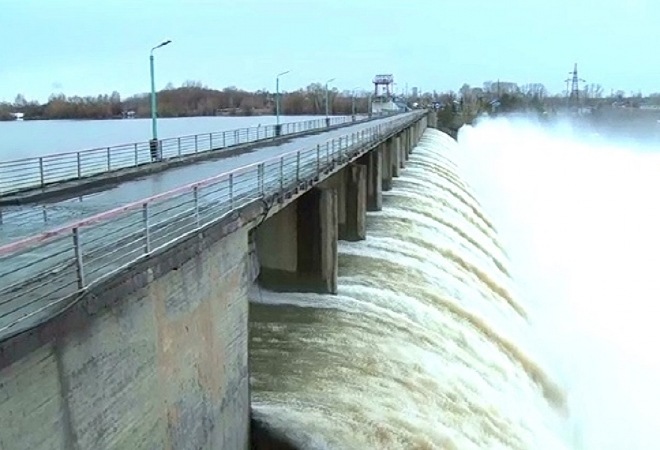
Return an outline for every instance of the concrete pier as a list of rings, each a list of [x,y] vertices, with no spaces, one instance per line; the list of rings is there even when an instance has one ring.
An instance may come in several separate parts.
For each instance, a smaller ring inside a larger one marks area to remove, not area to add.
[[[395,138],[390,138],[382,144],[380,149],[378,150],[382,152],[381,165],[381,169],[382,191],[388,191],[392,189],[392,149]]]
[[[426,123],[429,128],[437,128],[437,112],[435,111],[429,111],[426,117]]]
[[[267,220],[256,231],[257,254],[260,266],[259,282],[268,289],[281,292],[297,291],[302,292],[336,293],[338,264],[337,251],[338,227],[338,197],[336,189],[315,188]]]
[[[412,133],[410,129],[403,131],[403,135],[405,140],[405,150],[409,155],[412,149]]]
[[[352,164],[345,169],[346,192],[345,193],[345,211],[346,219],[344,231],[339,235],[340,239],[350,241],[357,241],[366,239],[367,183],[367,166],[359,164]]]
[[[383,150],[381,145],[380,147],[371,151],[361,159],[361,163],[366,165],[367,171],[367,182],[367,211],[378,211],[382,210],[382,168]]]
[[[400,173],[401,163],[401,145],[402,141],[400,136],[398,136],[393,139],[391,149],[390,147],[391,161],[391,169],[392,177],[399,177]]]
[[[399,150],[401,150],[400,162],[401,168],[405,168],[406,164],[406,161],[408,161],[410,152],[409,151],[409,150],[404,147],[403,147]]]

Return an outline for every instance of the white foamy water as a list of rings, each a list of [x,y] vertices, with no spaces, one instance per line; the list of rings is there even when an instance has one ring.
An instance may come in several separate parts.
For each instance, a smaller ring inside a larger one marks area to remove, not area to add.
[[[660,153],[653,152],[653,142],[617,141],[579,132],[565,125],[541,127],[523,120],[514,121],[502,119],[463,129],[459,137],[463,153],[462,164],[485,208],[492,212],[504,245],[512,261],[512,272],[536,332],[543,338],[543,354],[547,356],[565,389],[570,410],[573,448],[593,450],[635,450],[660,448],[657,436],[660,424],[657,406],[660,402],[660,352],[657,348],[660,336],[657,325],[658,302],[660,298],[660,206],[657,197],[660,192]]]
[[[538,340],[529,319],[536,314],[536,303],[522,295],[509,274],[511,266],[488,210],[482,207],[464,178],[465,150],[437,130],[427,130],[400,177],[394,180],[393,190],[384,194],[383,211],[368,214],[368,239],[357,243],[340,242],[339,295],[277,294],[257,289],[252,293],[250,366],[255,417],[302,448],[321,449],[549,449],[573,448],[574,433],[561,378],[552,365],[555,355],[545,351],[547,340]]]

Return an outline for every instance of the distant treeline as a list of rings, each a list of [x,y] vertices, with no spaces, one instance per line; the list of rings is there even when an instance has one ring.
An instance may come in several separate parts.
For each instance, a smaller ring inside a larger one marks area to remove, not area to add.
[[[412,107],[436,107],[446,123],[453,122],[455,127],[463,123],[469,123],[481,114],[496,114],[522,111],[550,114],[572,104],[565,93],[550,94],[542,83],[519,84],[513,82],[497,81],[488,81],[475,88],[465,83],[458,91],[418,93],[415,88],[410,95],[398,95],[398,101]],[[175,117],[229,115],[266,115],[275,113],[275,93],[262,90],[253,92],[230,86],[221,90],[213,89],[194,81],[187,81],[180,88],[169,85],[158,93],[158,117]],[[13,113],[22,113],[25,119],[101,119],[131,117],[151,117],[150,96],[147,92],[122,99],[117,91],[107,95],[80,97],[54,93],[45,104],[29,100],[19,94],[13,103],[0,103],[0,120],[13,120]],[[656,93],[643,97],[641,93],[612,92],[607,97],[599,84],[583,85],[579,93],[579,106],[592,109],[660,107],[660,94]],[[315,82],[305,88],[281,94],[281,113],[288,115],[312,115],[325,114],[325,86]],[[341,92],[334,89],[329,92],[330,113],[337,115],[350,115],[354,107],[357,114],[368,112],[369,92]]]
[[[171,84],[157,94],[159,117],[174,117],[232,115],[266,115],[275,113],[275,93],[264,91],[251,92],[233,87],[229,87],[222,90],[211,89],[198,82],[187,82],[175,89]],[[129,117],[151,117],[150,94],[141,94],[122,99],[117,91],[109,95],[89,96],[85,97],[75,96],[68,97],[63,94],[53,94],[46,103],[26,100],[20,93],[13,103],[0,102],[0,120],[14,120],[12,113],[22,113],[25,120],[36,119],[103,119]],[[308,115],[325,114],[325,90],[321,84],[312,84],[306,88],[281,94],[281,113],[289,115]],[[354,105],[357,113],[365,113],[368,108],[368,93],[341,93],[333,89],[328,95],[332,114],[345,115],[351,114]]]
[[[543,84],[535,83],[520,85],[516,83],[499,81],[495,82],[488,81],[477,87],[464,84],[457,92],[451,91],[432,95],[437,109],[438,126],[453,136],[462,125],[473,123],[475,119],[484,115],[490,116],[522,113],[537,116],[543,119],[548,119],[565,112],[577,113],[582,117],[587,117],[592,121],[606,122],[608,119],[612,122],[639,117],[646,121],[656,116],[660,117],[660,93],[654,93],[644,96],[639,92],[611,91],[610,95],[605,95],[603,88],[597,84],[583,85],[578,94],[569,96],[567,92],[550,94]]]

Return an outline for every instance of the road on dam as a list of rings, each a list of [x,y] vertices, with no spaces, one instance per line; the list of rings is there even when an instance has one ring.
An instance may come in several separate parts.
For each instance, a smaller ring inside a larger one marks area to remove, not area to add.
[[[49,229],[132,202],[168,191],[172,189],[229,171],[241,167],[294,151],[312,148],[334,138],[359,132],[375,125],[391,123],[397,116],[374,120],[361,122],[351,125],[313,134],[290,139],[276,144],[260,147],[250,152],[218,159],[199,162],[184,166],[146,175],[142,178],[117,184],[111,184],[102,190],[90,193],[82,193],[75,197],[20,206],[8,206],[0,208],[0,246],[36,234],[41,233]]]
[[[85,197],[72,204],[86,212],[84,220],[72,222],[69,213],[66,226],[54,227],[52,221],[36,222],[33,226],[50,225],[44,233],[30,234],[24,239],[15,239],[0,249],[0,337],[12,335],[46,319],[74,302],[77,294],[91,283],[122,267],[126,267],[142,255],[163,247],[173,241],[267,195],[281,195],[304,180],[310,180],[337,164],[344,164],[352,153],[361,148],[365,149],[414,120],[419,114],[409,113],[335,130],[291,142],[279,147],[271,147],[225,161],[217,161],[185,167],[117,186],[104,192]],[[5,230],[16,230],[15,235],[26,234],[27,226],[4,221]],[[108,203],[96,200],[112,194],[121,204],[119,208],[109,210]],[[31,207],[54,208],[63,202]],[[165,179],[155,186],[153,178]],[[147,189],[152,189],[153,197],[147,198]],[[207,171],[192,170],[201,167]],[[184,172],[186,179],[177,173]]]

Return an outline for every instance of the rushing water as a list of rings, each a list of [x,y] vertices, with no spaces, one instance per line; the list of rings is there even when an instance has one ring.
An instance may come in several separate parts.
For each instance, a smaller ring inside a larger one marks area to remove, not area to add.
[[[566,394],[552,372],[530,320],[530,304],[519,295],[510,275],[510,261],[499,242],[496,228],[466,182],[456,162],[464,158],[457,143],[435,130],[427,130],[391,191],[384,193],[383,211],[368,214],[367,241],[339,244],[339,292],[337,296],[308,294],[278,294],[256,288],[252,291],[250,357],[254,418],[301,449],[568,449],[573,438]]]
[[[459,137],[463,151],[462,166],[484,207],[491,211],[502,241],[512,261],[512,273],[537,334],[543,343],[543,352],[566,392],[574,434],[573,448],[594,450],[642,450],[660,448],[657,436],[660,424],[657,408],[660,403],[660,353],[657,349],[659,338],[657,314],[660,285],[657,281],[660,268],[660,210],[658,202],[660,187],[660,124],[642,120],[605,131],[582,130],[569,123],[548,124],[542,127],[527,120],[502,120],[483,122],[473,128],[465,128]]]

